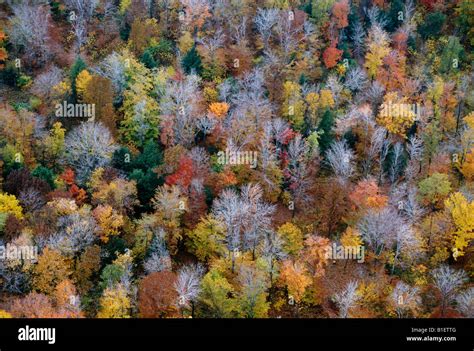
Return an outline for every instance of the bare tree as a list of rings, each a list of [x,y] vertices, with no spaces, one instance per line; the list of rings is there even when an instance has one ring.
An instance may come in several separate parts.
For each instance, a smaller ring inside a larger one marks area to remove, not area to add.
[[[64,0],[66,7],[70,10],[74,11],[76,16],[80,17],[88,21],[92,18],[95,10],[99,4],[99,0]]]
[[[199,264],[193,264],[184,266],[179,269],[177,279],[174,286],[176,291],[178,295],[178,307],[183,308],[187,308],[191,307],[191,316],[194,317],[194,305],[197,298],[201,289],[200,287],[200,283],[205,271],[203,266]]]
[[[370,102],[374,110],[380,106],[385,91],[385,87],[375,80],[365,92],[365,94],[366,100]]]
[[[344,88],[343,84],[341,84],[339,77],[335,74],[331,73],[328,77],[328,78],[326,82],[326,89],[330,90],[333,96],[335,103],[335,108],[337,108],[339,101],[340,95]]]
[[[187,199],[181,192],[180,188],[176,185],[169,186],[166,182],[163,186],[159,186],[156,190],[155,194],[152,200],[153,207],[155,210],[160,212],[164,219],[174,222],[186,211]]]
[[[255,69],[244,75],[244,77],[238,81],[237,92],[233,95],[231,100],[232,104],[232,110],[230,116],[231,117],[227,123],[229,127],[234,120],[240,124],[242,119],[248,119],[255,129],[260,127],[265,121],[270,119],[273,115],[273,108],[267,97],[265,96],[266,90],[264,86],[265,81],[262,69]]]
[[[353,163],[355,156],[352,150],[350,149],[345,141],[337,141],[332,144],[330,148],[326,154],[326,161],[331,168],[335,174],[339,181],[344,182],[348,181],[350,177],[354,174],[354,163]]]
[[[24,52],[27,59],[32,63],[43,63],[47,61],[50,55],[47,44],[50,39],[49,34],[50,16],[48,7],[40,4],[29,4],[29,2],[14,2],[11,6],[14,16],[10,21],[10,27],[8,30],[10,41],[17,49]]]
[[[389,177],[392,184],[394,184],[400,175],[402,171],[403,161],[403,151],[404,153],[403,145],[401,142],[397,142],[393,147],[392,153],[392,157],[389,172]]]
[[[283,247],[284,246],[284,242],[281,236],[276,234],[274,231],[267,231],[264,237],[263,244],[261,248],[261,255],[267,264],[269,277],[269,281],[271,286],[273,285],[273,279],[277,271],[277,262],[281,261],[287,257],[287,254]]]
[[[358,282],[356,281],[350,281],[344,290],[334,295],[334,299],[339,307],[339,318],[347,318],[349,315],[349,311],[356,306],[358,299],[359,299],[357,294]]]
[[[445,312],[446,307],[453,301],[454,295],[459,289],[468,279],[466,273],[462,270],[456,270],[444,264],[437,268],[432,271],[433,284],[437,288],[441,295],[441,315],[443,316]]]
[[[363,90],[368,82],[367,78],[367,74],[366,71],[359,66],[355,66],[348,71],[345,80],[344,85],[348,88],[353,91],[356,91]]]
[[[119,54],[114,51],[99,63],[93,70],[96,73],[102,76],[111,80],[112,84],[117,95],[121,95],[125,88],[126,82],[125,69],[126,71],[126,64],[124,56]]]
[[[166,243],[166,232],[161,228],[156,229],[158,230],[154,230],[154,234],[149,250],[149,255],[146,259],[144,263],[144,267],[147,274],[154,273],[152,272],[169,271],[172,267],[171,263],[171,259]]]
[[[462,313],[465,317],[470,318],[474,318],[474,287],[471,287],[456,296],[457,310]]]
[[[18,199],[23,207],[30,212],[34,212],[38,210],[46,204],[46,200],[42,193],[37,189],[31,187],[26,189],[21,190],[20,195],[19,193]]]
[[[45,244],[50,247],[56,249],[64,255],[71,257],[79,253],[96,241],[97,237],[96,232],[98,228],[97,224],[90,212],[91,211],[84,208],[77,212],[59,218],[57,224],[57,232],[48,238]]]
[[[371,210],[362,218],[357,227],[364,241],[373,251],[376,255],[380,255],[385,248],[390,247],[394,244],[400,227],[403,222],[402,218],[392,208],[387,207],[381,210]]]
[[[390,301],[396,312],[398,317],[401,318],[408,317],[407,313],[415,311],[421,304],[421,299],[419,295],[419,289],[416,287],[412,287],[402,281],[398,281],[395,288],[390,296]]]
[[[200,44],[204,46],[205,49],[208,53],[211,58],[214,58],[216,50],[221,47],[224,44],[226,36],[222,29],[218,28],[215,32],[211,37],[206,37],[197,40]]]
[[[0,286],[0,291],[9,293],[14,294],[22,294],[26,292],[29,288],[29,276],[22,267],[21,265],[13,266],[9,264],[7,260],[0,260],[0,279],[2,283]],[[5,243],[0,238],[0,246],[4,247]]]
[[[196,121],[199,114],[198,106],[196,97],[199,97],[199,77],[195,75],[187,75],[185,80],[177,81],[168,81],[166,89],[160,103],[161,113],[171,118],[174,135],[174,144],[181,144],[189,147],[194,141],[197,129]]]
[[[67,136],[65,141],[66,151],[64,161],[75,169],[78,183],[83,184],[87,181],[91,173],[97,168],[106,166],[111,162],[112,155],[116,148],[112,137],[107,127],[100,123],[90,122],[85,122],[73,129]]]
[[[298,133],[290,142],[288,146],[288,164],[286,169],[286,173],[290,183],[290,190],[295,201],[301,203],[307,203],[311,198],[309,192],[311,184],[309,164],[312,156],[310,153],[310,148],[308,142]]]
[[[54,65],[49,66],[44,72],[38,75],[35,79],[31,88],[31,92],[36,95],[44,99],[49,99],[52,93],[53,87],[60,83],[62,81],[63,75],[62,70]]]
[[[421,161],[423,154],[423,143],[422,139],[416,136],[411,136],[408,141],[407,146],[408,158],[409,158],[407,167],[405,171],[405,176],[409,179],[413,179],[420,170],[421,165]]]
[[[279,10],[274,8],[268,9],[257,8],[257,13],[254,20],[258,31],[262,38],[265,48],[268,48],[269,41],[272,35],[272,27],[276,24],[279,19]]]
[[[226,189],[221,193],[221,197],[214,201],[212,212],[218,220],[222,221],[226,229],[225,241],[232,263],[232,272],[234,272],[235,266],[235,259],[240,254],[239,250],[242,250],[243,244],[243,232],[247,224],[248,219],[246,215],[249,210],[249,204],[241,199],[235,190],[231,189]]]
[[[246,184],[241,191],[241,200],[246,203],[248,209],[247,216],[247,224],[244,233],[244,249],[251,249],[253,259],[255,259],[256,249],[262,239],[264,232],[271,226],[272,216],[277,206],[266,203],[262,199],[262,195],[263,195],[261,187],[258,185]]]
[[[378,156],[378,167],[379,171],[378,178],[378,183],[381,184],[384,176],[385,174],[384,167],[384,163],[389,153],[392,142],[390,138],[384,138],[382,142],[380,152]]]
[[[364,52],[364,46],[366,34],[364,29],[360,21],[359,20],[354,23],[354,25],[351,38],[354,48],[354,53],[356,57],[360,59],[363,56]]]
[[[298,42],[304,39],[303,35],[298,41],[298,36],[303,33],[304,25],[296,25],[296,21],[294,19],[294,13],[291,11],[280,11],[278,20],[274,26],[274,30],[278,38],[279,46],[280,44],[284,64],[288,63],[289,61],[290,54],[297,48]]]
[[[417,188],[414,186],[410,186],[406,183],[403,183],[393,189],[390,195],[390,202],[394,207],[398,209],[398,212],[406,218],[409,222],[413,224],[418,222],[418,220],[422,218],[426,211],[419,203],[418,199]]]
[[[232,34],[232,38],[235,43],[237,46],[244,45],[246,44],[247,40],[246,38],[247,34],[247,22],[248,20],[246,16],[243,16],[238,24],[232,24],[231,27],[233,33]]]
[[[380,11],[378,7],[374,5],[365,11],[367,17],[372,27],[376,26],[382,29],[383,28],[388,24],[388,21],[384,13]]]

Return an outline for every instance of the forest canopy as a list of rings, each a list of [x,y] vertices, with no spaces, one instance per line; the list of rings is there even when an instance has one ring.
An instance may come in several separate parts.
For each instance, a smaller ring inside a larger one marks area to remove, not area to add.
[[[0,2],[0,317],[59,318],[276,318],[283,317],[339,318],[474,317],[474,5],[472,0],[218,0],[10,0]]]

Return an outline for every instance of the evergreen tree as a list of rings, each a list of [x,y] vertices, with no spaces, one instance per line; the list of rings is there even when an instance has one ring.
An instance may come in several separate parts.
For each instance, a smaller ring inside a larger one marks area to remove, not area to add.
[[[193,47],[184,57],[182,61],[182,65],[184,70],[186,74],[190,74],[193,71],[199,75],[202,71],[202,64],[201,59],[198,52],[197,51],[195,46],[193,46]]]

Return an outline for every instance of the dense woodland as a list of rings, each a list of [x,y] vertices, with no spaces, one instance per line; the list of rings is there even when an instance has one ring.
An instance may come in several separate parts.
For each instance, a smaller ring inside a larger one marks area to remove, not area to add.
[[[0,238],[0,317],[131,318],[139,317],[188,318],[335,318],[474,317],[474,56],[474,2],[468,0],[69,0],[0,1]],[[363,248],[363,259],[328,258],[328,246]],[[34,258],[8,257],[8,247],[32,247],[37,253]]]

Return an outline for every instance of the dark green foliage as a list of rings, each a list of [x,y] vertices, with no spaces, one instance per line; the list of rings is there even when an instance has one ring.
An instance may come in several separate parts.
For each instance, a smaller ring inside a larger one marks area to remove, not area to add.
[[[452,36],[449,37],[447,45],[443,49],[441,56],[441,63],[440,72],[447,73],[459,71],[464,50],[463,46],[461,45],[458,37]]]
[[[200,56],[195,47],[195,46],[192,47],[184,57],[182,61],[182,65],[184,70],[186,74],[190,74],[193,71],[198,74],[202,73],[202,62]]]
[[[109,240],[105,246],[103,246],[103,250],[101,255],[102,257],[102,264],[105,265],[109,264],[117,258],[118,254],[122,254],[126,252],[127,244],[124,239],[120,238],[121,237],[112,236]]]
[[[394,0],[390,2],[390,9],[387,16],[389,20],[387,27],[386,27],[389,32],[393,32],[402,24],[404,19],[403,16],[403,12],[404,8],[403,3],[401,0]],[[402,15],[401,20],[400,17],[400,12]]]
[[[127,147],[123,146],[122,146],[114,152],[112,159],[112,163],[115,168],[122,170],[126,172],[130,172],[133,168],[131,160],[132,159],[132,155],[130,151]]]
[[[55,176],[53,172],[49,168],[42,166],[38,166],[32,171],[31,175],[35,177],[39,178],[43,180],[54,190],[55,186],[54,182]]]
[[[4,69],[0,71],[0,81],[9,86],[14,87],[16,86],[18,78],[19,78],[20,74],[19,70],[15,66],[14,62],[11,61],[6,64]]]
[[[108,264],[103,270],[101,276],[101,281],[100,285],[102,289],[104,289],[108,286],[114,285],[114,284],[119,282],[121,277],[125,273],[123,268],[121,266],[114,264]]]
[[[162,38],[159,43],[153,46],[147,48],[141,56],[140,61],[148,68],[154,68],[160,66],[166,66],[171,65],[174,57],[173,51],[173,47],[172,43],[168,40]]]
[[[334,114],[328,108],[324,113],[318,127],[318,131],[323,132],[323,133],[320,137],[319,142],[320,152],[324,154],[326,150],[330,147],[334,139],[334,132],[332,131],[334,123]]]
[[[420,25],[418,29],[418,33],[420,34],[423,39],[433,38],[437,38],[439,36],[443,26],[446,20],[446,15],[440,12],[435,12],[427,15],[424,22]]]
[[[346,141],[348,146],[352,149],[355,149],[356,147],[356,143],[357,143],[359,139],[357,135],[352,132],[354,131],[350,130],[349,131],[345,133],[343,137]]]
[[[157,62],[156,62],[150,49],[146,49],[142,55],[141,54],[140,60],[147,68],[151,69],[157,67]]]
[[[152,140],[146,141],[146,143],[142,152],[134,156],[130,152],[127,147],[122,147],[114,153],[112,162],[115,167],[128,173],[129,179],[134,180],[137,182],[138,197],[142,205],[148,210],[149,200],[153,197],[155,190],[162,182],[154,171],[153,171],[155,167],[162,163],[163,156],[160,148],[158,144]],[[130,162],[125,162],[129,159]]]
[[[75,102],[77,98],[76,82],[76,79],[80,72],[85,69],[87,68],[87,66],[80,56],[79,56],[71,67],[70,71],[71,89],[71,97]]]

